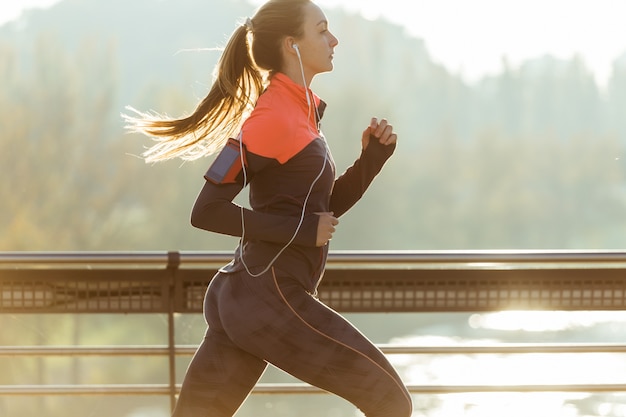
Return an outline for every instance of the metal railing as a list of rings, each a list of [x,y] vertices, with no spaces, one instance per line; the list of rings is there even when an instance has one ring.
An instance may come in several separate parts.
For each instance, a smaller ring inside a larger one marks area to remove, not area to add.
[[[626,251],[486,251],[446,252],[335,252],[330,254],[327,271],[319,291],[320,299],[341,312],[451,312],[517,310],[626,310]],[[0,252],[0,313],[165,313],[168,317],[168,346],[52,346],[24,346],[0,347],[0,356],[167,356],[169,360],[169,383],[146,385],[39,385],[0,386],[0,395],[169,395],[172,406],[179,387],[175,380],[175,361],[177,356],[193,354],[193,346],[175,346],[173,314],[201,312],[204,289],[218,268],[230,260],[227,253],[179,252],[147,252],[125,253],[101,252],[60,253],[50,252]],[[440,346],[436,347],[382,346],[384,352],[390,354],[577,353],[626,353],[626,344],[505,344],[486,346]],[[410,392],[417,393],[578,391],[583,392],[626,392],[625,384],[576,384],[538,385],[481,385],[409,386]],[[254,393],[319,393],[319,389],[303,384],[258,384]]]
[[[615,251],[593,252],[482,251],[466,252],[341,252],[331,253],[324,279],[319,290],[319,297],[333,308],[346,312],[433,311],[493,311],[507,309],[578,310],[626,310],[626,252]],[[0,312],[132,313],[137,312],[200,312],[206,285],[217,269],[229,260],[229,254],[192,252],[105,253],[6,253],[0,253]]]

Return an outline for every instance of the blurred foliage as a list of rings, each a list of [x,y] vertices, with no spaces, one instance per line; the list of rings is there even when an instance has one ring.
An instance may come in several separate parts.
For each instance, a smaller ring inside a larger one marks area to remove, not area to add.
[[[626,69],[617,60],[612,78],[604,90],[599,88],[579,56],[566,61],[545,57],[513,69],[504,60],[502,74],[471,85],[432,62],[422,40],[407,37],[401,28],[382,21],[366,21],[359,16],[331,10],[331,27],[339,38],[334,73],[319,76],[313,87],[330,105],[322,125],[341,172],[359,155],[359,135],[371,116],[386,117],[393,123],[401,139],[397,151],[361,202],[343,219],[333,241],[333,249],[410,249],[619,248],[624,246],[626,120],[618,116],[626,104]],[[113,1],[109,6],[99,3],[100,14],[111,15],[112,27],[75,28],[9,31],[0,46],[0,71],[6,87],[0,97],[0,156],[3,175],[0,250],[185,250],[230,249],[237,243],[233,238],[210,235],[189,226],[189,212],[210,159],[189,163],[174,161],[146,166],[138,156],[150,140],[123,133],[120,115],[126,105],[178,115],[190,112],[209,87],[206,54],[176,50],[177,54],[156,57],[155,47],[129,53],[133,47],[119,41],[135,26],[131,18],[134,9],[129,7],[125,21],[115,19],[110,11],[122,6]],[[180,34],[179,44],[162,34],[162,45],[184,45],[199,36],[191,26]],[[243,3],[236,2],[223,9],[224,17],[240,11]],[[77,40],[67,41],[68,34],[80,29],[86,33]],[[201,7],[196,1],[186,0],[180,8]],[[159,33],[150,25],[140,39]],[[169,69],[161,74],[156,59]]]

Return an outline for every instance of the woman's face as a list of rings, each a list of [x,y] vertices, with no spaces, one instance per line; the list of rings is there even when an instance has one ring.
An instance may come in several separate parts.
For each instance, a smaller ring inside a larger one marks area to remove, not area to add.
[[[296,41],[301,58],[305,74],[308,80],[312,79],[314,75],[324,72],[332,71],[333,67],[332,63],[334,50],[338,43],[338,39],[329,31],[327,18],[319,7],[313,3],[306,5],[304,11],[303,36]]]

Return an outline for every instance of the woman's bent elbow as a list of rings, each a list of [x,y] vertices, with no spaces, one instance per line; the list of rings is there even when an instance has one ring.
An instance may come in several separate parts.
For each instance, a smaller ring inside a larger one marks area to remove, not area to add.
[[[194,206],[191,212],[190,218],[190,222],[193,227],[201,229],[204,228],[200,225],[203,223],[202,220],[204,216],[202,216],[202,211],[198,208],[197,204],[196,206]]]
[[[192,215],[190,217],[190,223],[193,227],[197,228],[198,227],[197,224],[196,220],[192,212]]]

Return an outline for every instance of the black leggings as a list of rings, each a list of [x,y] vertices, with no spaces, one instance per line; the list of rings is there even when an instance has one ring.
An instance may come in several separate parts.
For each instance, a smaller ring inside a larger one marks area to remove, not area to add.
[[[204,312],[208,327],[205,337],[189,365],[173,417],[230,417],[236,412],[261,376],[268,362],[301,380],[340,396],[354,404],[368,417],[409,417],[412,411],[411,397],[400,378],[381,351],[345,319],[310,295],[295,279],[273,269],[260,277],[251,277],[244,272],[231,274],[218,273],[211,282],[205,297]]]

